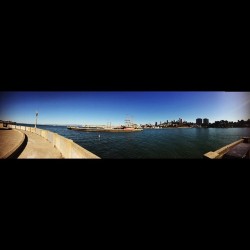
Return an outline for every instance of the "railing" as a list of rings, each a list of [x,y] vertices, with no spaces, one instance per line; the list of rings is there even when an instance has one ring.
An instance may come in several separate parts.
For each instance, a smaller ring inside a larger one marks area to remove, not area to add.
[[[99,157],[87,150],[77,144],[72,140],[66,138],[56,133],[51,132],[51,131],[30,127],[15,125],[10,125],[9,123],[8,127],[10,128],[22,130],[27,131],[29,131],[38,135],[44,138],[51,143],[56,148],[60,151],[64,159],[65,158],[91,158],[100,159],[100,157]]]

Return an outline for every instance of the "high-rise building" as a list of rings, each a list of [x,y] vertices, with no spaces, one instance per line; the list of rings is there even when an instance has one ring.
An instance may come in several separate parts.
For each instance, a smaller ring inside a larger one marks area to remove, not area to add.
[[[196,121],[197,126],[198,125],[202,125],[202,119],[201,118],[197,118]]]
[[[182,120],[183,119],[179,118],[179,123],[182,124]]]
[[[203,124],[205,125],[209,125],[209,119],[205,118],[203,120]]]

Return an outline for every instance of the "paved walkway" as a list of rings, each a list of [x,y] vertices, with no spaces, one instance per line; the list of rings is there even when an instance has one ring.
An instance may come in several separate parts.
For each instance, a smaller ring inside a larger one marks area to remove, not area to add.
[[[20,159],[25,158],[39,158],[37,159],[44,158],[62,158],[62,156],[60,152],[55,148],[53,146],[51,143],[42,137],[38,135],[28,131],[26,131],[20,130],[27,135],[28,139],[27,144],[23,151],[19,156],[18,158]]]
[[[2,158],[6,158],[7,155],[17,147],[18,147],[23,140],[22,141],[23,137],[22,134],[17,131],[14,130],[0,129],[0,159]]]

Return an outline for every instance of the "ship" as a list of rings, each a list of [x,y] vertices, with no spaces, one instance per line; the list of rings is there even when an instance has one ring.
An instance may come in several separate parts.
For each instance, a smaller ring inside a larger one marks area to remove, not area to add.
[[[67,129],[74,130],[76,130],[86,132],[103,132],[101,131],[106,130],[106,128],[101,126],[90,126],[86,125],[81,127],[77,126],[68,126]]]
[[[68,126],[67,129],[80,131],[85,132],[138,132],[143,130],[142,128],[137,126],[136,124],[132,124],[130,120],[128,119],[124,121],[126,125],[122,125],[117,127],[105,126],[94,126],[86,125],[81,127],[77,126]]]

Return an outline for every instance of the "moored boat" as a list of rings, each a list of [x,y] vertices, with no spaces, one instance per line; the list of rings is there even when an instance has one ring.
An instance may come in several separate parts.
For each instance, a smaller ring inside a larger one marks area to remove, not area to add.
[[[79,131],[86,132],[133,132],[142,131],[143,129],[138,128],[122,127],[111,128],[95,127],[82,127],[68,126],[67,129]]]
[[[140,128],[127,127],[125,126],[123,127],[118,128],[120,127],[118,127],[110,129],[109,133],[110,132],[138,132],[144,130]]]
[[[86,126],[82,127],[72,126],[68,126],[67,129],[74,130],[82,131],[87,132],[99,132],[103,130],[105,130],[105,128],[100,126]]]
[[[138,132],[143,130],[143,129],[129,122],[129,120],[126,120],[126,125],[124,125],[117,127],[94,126],[92,126],[86,125],[81,127],[77,126],[68,126],[67,129],[80,131],[85,132]]]

